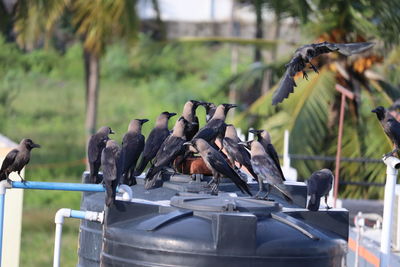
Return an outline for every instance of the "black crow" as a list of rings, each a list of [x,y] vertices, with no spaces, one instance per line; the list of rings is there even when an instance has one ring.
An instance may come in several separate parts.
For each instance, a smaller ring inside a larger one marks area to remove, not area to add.
[[[305,45],[297,49],[294,54],[290,62],[286,66],[286,71],[283,77],[280,82],[278,87],[274,93],[272,100],[272,104],[275,105],[281,102],[286,98],[293,92],[295,86],[297,86],[294,80],[294,76],[301,71],[303,72],[303,77],[307,79],[307,74],[305,71],[308,62],[314,71],[318,73],[317,68],[311,63],[311,59],[325,53],[336,51],[346,56],[363,52],[372,47],[375,44],[370,42],[350,43],[335,43],[323,42],[321,43]]]
[[[148,189],[154,186],[156,179],[156,174],[160,172],[164,167],[166,167],[174,161],[176,157],[184,153],[185,149],[183,145],[186,141],[185,130],[190,124],[187,120],[182,117],[180,117],[177,121],[170,136],[168,136],[162,144],[155,157],[153,166],[149,169],[146,175],[145,182],[145,188]]]
[[[271,138],[269,132],[265,130],[251,130],[249,131],[257,136],[257,140],[261,143],[264,149],[274,162],[281,176],[282,180],[286,180],[284,176],[283,172],[281,168],[279,157],[274,147],[271,142]]]
[[[119,163],[120,154],[121,150],[119,146],[116,141],[109,139],[106,143],[106,147],[102,150],[101,161],[103,172],[103,180],[105,185],[106,191],[106,197],[105,202],[108,207],[112,204],[115,199],[116,193],[116,189],[120,181],[120,175],[119,177],[121,167]]]
[[[387,157],[387,156],[391,156],[399,150],[400,146],[400,124],[384,107],[380,106],[379,106],[371,111],[375,113],[385,133],[390,139],[392,142],[394,146],[394,150],[384,155]]]
[[[146,167],[149,161],[151,161],[155,156],[164,140],[168,137],[170,133],[168,129],[168,124],[169,118],[176,115],[176,113],[163,112],[159,116],[156,121],[155,126],[150,133],[145,143],[144,149],[143,151],[141,160],[138,167],[136,168],[135,175],[140,175]]]
[[[213,116],[215,112],[217,107],[213,103],[209,102],[201,102],[201,105],[205,107],[206,113],[206,122],[208,122]]]
[[[241,141],[237,134],[235,127],[232,125],[227,125],[225,135],[223,139],[223,146],[227,153],[228,158],[234,165],[236,161],[239,163],[240,167],[245,166],[252,176],[258,181],[258,177],[253,170],[251,163],[251,158],[250,154],[246,149],[246,148],[239,144]]]
[[[221,138],[222,139],[224,137],[225,131],[226,126],[225,121],[227,113],[231,108],[237,107],[237,105],[233,104],[222,104],[217,107],[217,108],[214,115],[213,115],[212,119],[209,120],[205,126],[201,128],[197,134],[192,138],[195,139],[201,139],[205,140],[210,143],[210,144],[214,142],[217,137]]]
[[[226,161],[221,153],[213,148],[208,142],[202,139],[193,139],[192,141],[184,143],[184,145],[190,145],[196,152],[200,154],[206,165],[212,172],[215,183],[212,193],[217,193],[219,184],[220,178],[224,176],[232,180],[241,191],[250,195],[252,195],[246,182],[242,180],[238,174],[234,171]]]
[[[2,164],[0,171],[0,181],[7,179],[9,182],[9,174],[12,172],[17,172],[20,177],[22,182],[26,181],[21,177],[20,173],[23,168],[29,163],[30,159],[30,151],[34,148],[40,148],[40,144],[36,144],[30,139],[22,139],[19,145],[15,148],[10,151],[6,156]]]
[[[106,126],[100,128],[97,132],[90,137],[88,145],[88,157],[90,172],[88,183],[100,183],[101,179],[99,178],[98,174],[101,164],[101,154],[106,144],[109,139],[108,134],[115,134],[110,127]]]
[[[329,169],[321,169],[321,170],[314,172],[308,180],[307,183],[307,187],[308,195],[310,195],[310,199],[307,208],[311,211],[318,211],[320,204],[320,198],[324,196],[326,205],[329,210],[330,207],[328,206],[327,199],[328,195],[332,187],[334,177],[332,173]]]
[[[283,195],[288,202],[292,202],[293,198],[288,190],[286,189],[280,174],[273,160],[266,152],[260,142],[255,140],[247,142],[243,142],[239,143],[250,148],[251,158],[251,162],[254,172],[257,174],[259,182],[259,191],[255,197],[262,199],[266,199],[269,193],[270,189],[269,187],[272,186],[279,190]],[[264,179],[267,183],[267,190],[263,183]],[[264,196],[260,195],[265,192]]]
[[[197,116],[196,115],[196,111],[197,107],[203,102],[201,102],[194,100],[190,100],[185,103],[182,114],[183,118],[189,122],[185,131],[186,140],[191,140],[196,133],[198,132],[199,128],[199,121]]]
[[[135,119],[130,122],[128,128],[128,132],[124,135],[122,143],[121,157],[122,175],[122,182],[130,186],[136,184],[135,169],[137,161],[143,151],[144,147],[145,139],[141,132],[142,125],[148,121],[147,119]]]

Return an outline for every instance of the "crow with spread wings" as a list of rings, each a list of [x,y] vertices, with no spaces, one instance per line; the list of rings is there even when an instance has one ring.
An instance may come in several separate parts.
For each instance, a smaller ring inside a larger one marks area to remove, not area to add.
[[[346,56],[361,53],[372,47],[375,44],[370,42],[346,43],[341,44],[335,43],[323,42],[321,43],[305,45],[299,48],[295,51],[294,55],[291,60],[286,66],[286,71],[279,84],[279,86],[274,93],[272,100],[272,104],[275,105],[283,101],[289,94],[293,92],[295,86],[297,86],[294,80],[294,76],[301,71],[303,72],[303,78],[308,78],[307,74],[305,70],[308,62],[311,68],[318,73],[318,69],[311,63],[311,59],[318,56],[322,54],[336,51]]]

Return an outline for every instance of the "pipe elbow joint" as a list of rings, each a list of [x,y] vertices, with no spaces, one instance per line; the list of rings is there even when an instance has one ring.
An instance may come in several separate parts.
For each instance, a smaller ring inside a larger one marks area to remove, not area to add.
[[[70,217],[71,215],[71,209],[63,208],[59,209],[56,213],[55,218],[55,223],[58,224],[63,224],[65,216],[66,217]]]
[[[390,157],[383,157],[383,159],[382,159],[385,164],[390,167],[397,170],[398,169],[400,168],[400,159],[397,159],[399,158],[392,156],[388,156]]]
[[[121,193],[122,195],[122,199],[125,201],[131,201],[133,195],[132,190],[128,185],[122,184],[120,185],[119,185],[118,189],[118,193]]]
[[[12,186],[7,180],[3,180],[1,181],[0,182],[0,193],[1,195],[5,194],[7,188],[8,189],[12,188]]]

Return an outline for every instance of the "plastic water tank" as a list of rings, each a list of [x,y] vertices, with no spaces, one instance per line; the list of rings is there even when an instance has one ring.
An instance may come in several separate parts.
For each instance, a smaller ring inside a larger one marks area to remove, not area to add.
[[[77,267],[98,267],[100,264],[100,255],[102,244],[103,225],[97,222],[93,222],[82,220],[80,225],[79,234],[78,259]],[[173,196],[177,194],[177,190],[172,188],[161,187],[150,190],[145,190],[143,184],[144,184],[143,179],[138,179],[138,185],[136,185],[131,188],[133,193],[134,198],[139,198],[144,200],[153,201],[169,200]],[[104,210],[105,196],[103,192],[96,193],[88,192],[84,192],[81,203],[81,210],[95,211],[100,212]],[[83,181],[87,180],[88,174],[86,171],[83,175]]]
[[[156,188],[149,190],[145,190],[143,178],[137,178],[138,185],[132,186],[133,198],[156,202],[157,201],[164,201],[168,202],[172,197],[178,194],[205,193],[209,190],[205,187],[212,177],[199,175],[191,176],[178,174],[174,175],[165,173],[161,179],[157,181]],[[103,232],[103,226],[99,223],[82,220],[80,226],[78,254],[78,267],[96,267],[100,265],[100,253],[102,248]],[[92,193],[88,192],[83,194],[81,205],[81,210],[87,210],[100,212],[104,210],[104,193]],[[287,185],[288,189],[294,197],[294,203],[291,207],[305,207],[307,190],[305,184],[298,183],[293,185]],[[232,182],[227,178],[222,179],[219,187],[221,192],[231,192],[240,196],[244,196]],[[280,197],[280,193],[272,190],[270,197],[275,199],[280,202],[285,201]],[[258,188],[258,184],[251,184],[250,187],[253,193],[257,192]],[[83,173],[82,181],[86,182],[88,178],[88,172]]]
[[[241,197],[231,197],[228,193],[217,196],[184,194],[184,196],[174,196],[169,207],[139,203],[117,202],[107,210],[104,228],[103,250],[101,254],[101,266],[224,266],[237,267],[250,266],[299,267],[303,266],[334,267],[343,266],[347,249],[348,225],[348,214],[346,210],[336,210],[313,212],[302,209],[285,208],[273,201],[263,201]]]

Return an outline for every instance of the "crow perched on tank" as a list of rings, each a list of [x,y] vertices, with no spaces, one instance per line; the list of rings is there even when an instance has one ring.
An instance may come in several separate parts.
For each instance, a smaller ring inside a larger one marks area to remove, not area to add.
[[[120,172],[121,174],[120,167],[121,169],[120,162],[120,154],[121,150],[119,146],[116,141],[109,139],[106,143],[106,147],[102,150],[101,161],[103,172],[103,180],[105,185],[106,193],[106,198],[105,202],[108,207],[112,204],[115,199],[116,193],[116,189],[120,181]]]
[[[283,180],[273,160],[266,152],[263,147],[261,143],[255,140],[250,141],[238,143],[245,146],[250,149],[251,157],[251,162],[254,172],[258,175],[259,190],[256,197],[262,199],[266,199],[270,191],[270,186],[272,186],[279,190],[288,202],[293,202],[293,198],[289,191],[288,191],[283,183]],[[266,189],[263,183],[264,179],[267,183],[267,187]],[[264,197],[261,193],[265,193]]]
[[[281,168],[279,157],[274,147],[271,142],[271,138],[269,132],[265,130],[255,130],[253,129],[248,131],[256,135],[258,142],[260,142],[264,149],[274,162],[281,176],[282,180],[286,180],[284,176],[283,172]]]
[[[286,98],[293,92],[295,86],[297,86],[294,80],[294,76],[301,71],[303,72],[303,77],[307,79],[307,74],[304,69],[305,69],[308,62],[314,71],[318,73],[317,68],[311,63],[311,59],[320,55],[326,53],[337,51],[343,55],[348,56],[359,53],[363,52],[372,47],[375,44],[370,42],[348,43],[335,43],[324,42],[320,43],[312,44],[305,45],[297,49],[294,54],[290,62],[286,66],[286,71],[280,82],[278,87],[274,93],[272,100],[272,104],[275,105],[281,102]]]
[[[226,177],[232,180],[239,189],[244,193],[246,192],[247,194],[252,195],[246,182],[242,180],[238,174],[234,171],[226,161],[221,153],[213,148],[206,140],[200,139],[193,139],[192,141],[184,143],[184,145],[189,145],[194,148],[195,152],[200,154],[206,165],[212,172],[215,185],[213,186],[212,193],[216,194],[218,191],[219,182],[221,177]]]
[[[169,135],[170,133],[168,129],[168,122],[170,118],[176,115],[176,113],[162,112],[157,119],[155,126],[150,133],[145,143],[144,149],[143,151],[141,160],[138,167],[136,168],[135,175],[140,175],[146,167],[149,161],[151,161],[155,156],[161,145],[164,141]]]
[[[376,113],[376,115],[385,133],[390,139],[392,142],[394,146],[394,150],[384,155],[387,157],[387,156],[391,156],[395,153],[399,151],[400,145],[400,124],[384,107],[380,106],[379,106],[371,111],[371,112]]]
[[[156,179],[156,174],[173,162],[176,158],[178,156],[184,153],[185,149],[183,145],[186,142],[185,131],[191,123],[187,121],[184,117],[180,117],[176,122],[171,135],[166,138],[162,144],[155,157],[153,166],[149,169],[146,175],[145,182],[145,188],[148,189],[154,186]]]
[[[258,180],[257,174],[254,171],[251,164],[251,158],[250,154],[246,149],[246,148],[239,144],[241,140],[238,136],[235,127],[232,125],[228,124],[226,128],[225,136],[223,139],[223,146],[227,153],[228,158],[234,165],[236,161],[240,164],[240,168],[244,165],[250,173],[254,178],[254,179]]]
[[[128,132],[124,135],[122,143],[121,155],[122,177],[122,182],[130,186],[136,184],[135,169],[137,161],[143,151],[144,147],[145,139],[141,132],[142,125],[148,121],[147,119],[135,119],[130,122],[128,128]]]
[[[307,208],[311,211],[318,211],[320,204],[320,198],[324,196],[326,205],[327,205],[327,209],[330,209],[327,202],[327,198],[332,187],[334,177],[332,172],[328,169],[321,169],[321,170],[314,172],[308,180],[307,183],[307,187],[308,195],[310,195],[310,199]]]
[[[228,112],[231,108],[237,107],[237,105],[233,104],[222,104],[217,107],[217,108],[213,117],[209,120],[205,126],[201,128],[197,134],[192,138],[195,139],[202,139],[210,143],[213,143],[217,137],[223,138],[225,131],[226,126],[225,122],[226,116]]]
[[[23,168],[29,163],[30,159],[30,153],[33,148],[40,148],[40,144],[36,144],[30,139],[22,139],[19,145],[15,148],[10,151],[6,156],[2,164],[0,171],[0,181],[7,179],[10,183],[9,176],[10,172],[17,172],[20,177],[22,182],[26,181],[21,177],[20,173]]]
[[[213,116],[215,112],[217,107],[216,106],[216,105],[210,102],[201,102],[201,105],[205,107],[206,113],[206,122],[208,122]]]
[[[186,140],[191,140],[196,133],[198,132],[199,128],[199,121],[197,116],[196,115],[196,110],[199,105],[201,105],[202,102],[194,100],[190,100],[185,103],[183,110],[182,116],[185,120],[189,122],[189,123],[186,128],[185,131]]]
[[[106,145],[106,143],[109,139],[109,134],[114,134],[111,128],[107,126],[103,126],[94,134],[90,137],[88,145],[88,158],[90,170],[90,174],[87,183],[100,183],[101,179],[99,178],[98,174],[101,164],[101,155],[102,151]]]

